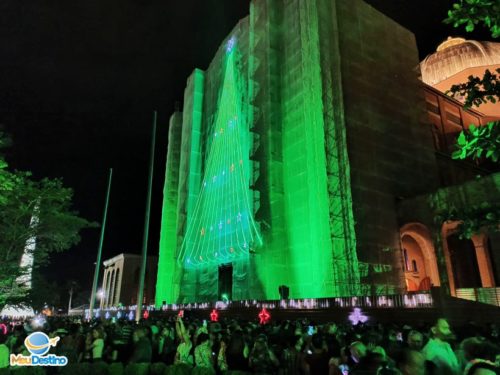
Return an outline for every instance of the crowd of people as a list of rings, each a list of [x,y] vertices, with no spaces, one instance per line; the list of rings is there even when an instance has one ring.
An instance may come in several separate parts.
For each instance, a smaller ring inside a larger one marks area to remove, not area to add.
[[[249,321],[233,320],[211,322],[177,317],[143,320],[139,324],[126,320],[95,320],[90,322],[66,318],[52,318],[34,328],[29,322],[14,325],[6,323],[0,333],[0,368],[9,366],[8,357],[10,353],[29,355],[23,341],[32,330],[42,330],[51,337],[60,336],[59,344],[50,352],[68,357],[69,363],[93,362],[152,363],[159,362],[169,365],[179,365],[206,369],[207,373],[222,374],[228,371],[238,371],[257,374],[304,375],[326,374],[333,375],[391,374],[418,375],[450,374],[485,375],[500,374],[500,335],[497,325],[479,326],[471,322],[452,331],[447,320],[443,318],[439,319],[430,326],[365,325],[316,324],[306,319],[291,321],[272,321],[264,325]]]

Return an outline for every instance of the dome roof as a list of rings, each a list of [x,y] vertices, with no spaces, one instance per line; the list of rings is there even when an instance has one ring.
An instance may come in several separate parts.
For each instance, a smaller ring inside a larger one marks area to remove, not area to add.
[[[453,38],[450,37],[438,46],[436,52],[426,57],[420,64],[422,79],[427,84],[432,86],[468,68],[500,64],[500,43],[490,42],[480,42],[457,37]]]

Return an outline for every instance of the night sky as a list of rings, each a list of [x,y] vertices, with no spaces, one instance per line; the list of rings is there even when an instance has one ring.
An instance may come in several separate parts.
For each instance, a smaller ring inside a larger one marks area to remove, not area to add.
[[[122,252],[139,253],[141,249],[146,195],[149,148],[153,109],[159,110],[149,248],[149,254],[158,255],[158,246],[168,126],[168,119],[177,101],[182,101],[186,78],[195,67],[206,68],[220,43],[237,22],[248,14],[249,0],[41,0],[35,1],[1,0],[0,5],[0,122],[13,137],[14,143],[7,156],[10,167],[32,171],[35,177],[62,177],[66,186],[75,190],[74,206],[81,216],[93,221],[101,221],[108,169],[114,167],[114,175],[103,260]],[[436,46],[449,35],[465,35],[464,31],[441,23],[453,1],[419,0],[368,0],[370,4],[415,33],[421,58],[434,51]],[[53,256],[51,265],[44,271],[50,280],[76,279],[85,287],[90,288],[100,229],[83,230],[81,243],[65,253]],[[489,32],[482,30],[466,37],[479,40],[491,40]]]

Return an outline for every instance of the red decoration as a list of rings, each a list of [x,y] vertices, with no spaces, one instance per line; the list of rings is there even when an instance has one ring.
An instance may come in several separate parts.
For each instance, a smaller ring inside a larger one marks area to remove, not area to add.
[[[0,329],[2,330],[2,334],[5,335],[7,335],[8,332],[7,325],[6,325],[2,323],[0,325]]]
[[[260,324],[262,325],[266,324],[270,321],[271,317],[270,313],[264,308],[263,308],[258,315],[259,316]]]
[[[178,315],[181,319],[182,318],[184,317],[184,310],[179,310]]]
[[[215,309],[214,308],[210,314],[210,318],[212,322],[218,322],[219,314],[217,310]]]
[[[150,318],[149,317],[149,311],[147,310],[145,310],[143,314],[143,318],[146,319]]]

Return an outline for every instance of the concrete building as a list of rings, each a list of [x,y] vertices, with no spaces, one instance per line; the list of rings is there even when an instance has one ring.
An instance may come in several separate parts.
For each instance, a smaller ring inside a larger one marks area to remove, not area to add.
[[[449,152],[457,129],[450,122],[486,121],[481,113],[461,110],[459,103],[430,87],[423,89],[414,67],[419,65],[414,35],[361,0],[251,1],[249,16],[241,20],[222,43],[206,71],[196,69],[188,79],[184,95],[183,111],[172,114],[170,124],[156,297],[156,304],[218,300],[224,292],[234,299],[279,299],[278,286],[289,286],[291,299],[406,292],[440,285],[456,290],[456,275],[466,273],[447,248],[463,246],[449,241],[449,223],[432,224],[461,184],[471,178],[468,164],[452,161]],[[499,201],[498,182],[500,176],[481,169],[485,178],[481,198],[493,203]],[[478,251],[480,286],[494,286],[492,260]],[[447,174],[451,165],[468,171],[452,180]],[[455,204],[468,205],[463,193]]]
[[[460,102],[425,84],[424,89],[430,128],[433,134],[436,160],[438,168],[440,190],[429,195],[401,201],[400,207],[406,207],[407,212],[399,214],[400,220],[406,221],[400,230],[406,282],[408,291],[427,290],[431,285],[439,286],[443,277],[449,284],[452,295],[463,293],[464,289],[496,287],[500,282],[500,259],[496,234],[477,234],[470,239],[459,239],[456,233],[460,220],[451,220],[436,226],[435,216],[452,206],[462,210],[489,202],[494,206],[498,204],[498,181],[500,176],[492,163],[452,160],[450,156],[455,147],[456,138],[460,132],[471,125],[484,126],[490,118],[473,109],[465,110]],[[440,195],[440,203],[432,207],[431,202]],[[446,266],[439,270],[438,263],[439,258]]]
[[[500,285],[500,252],[497,233],[482,231],[473,235],[470,239],[459,237],[458,228],[461,223],[460,213],[473,212],[478,217],[494,211],[499,204],[499,180],[498,165],[484,159],[475,162],[451,160],[450,155],[455,149],[457,136],[472,124],[479,127],[500,119],[500,105],[490,103],[464,110],[462,97],[451,98],[444,93],[453,85],[466,82],[470,75],[482,78],[486,70],[494,73],[500,66],[500,43],[471,41],[460,38],[449,38],[438,46],[436,52],[428,56],[420,63],[426,107],[431,130],[433,135],[436,160],[438,168],[440,189],[428,195],[405,200],[401,204],[400,220],[407,221],[401,230],[406,282],[408,291],[424,290],[431,285],[440,285],[444,282],[452,295],[475,299],[482,294],[482,301],[495,301],[499,304],[500,290],[493,288]],[[456,211],[455,218],[436,225],[435,218],[449,214],[450,210]]]
[[[141,261],[141,255],[123,253],[103,262],[104,270],[104,274],[102,286],[102,296],[99,296],[100,300],[100,308],[107,308],[120,305],[135,305],[137,301]],[[144,294],[144,304],[150,304],[154,303],[155,286],[158,258],[154,256],[149,256],[147,260]]]

